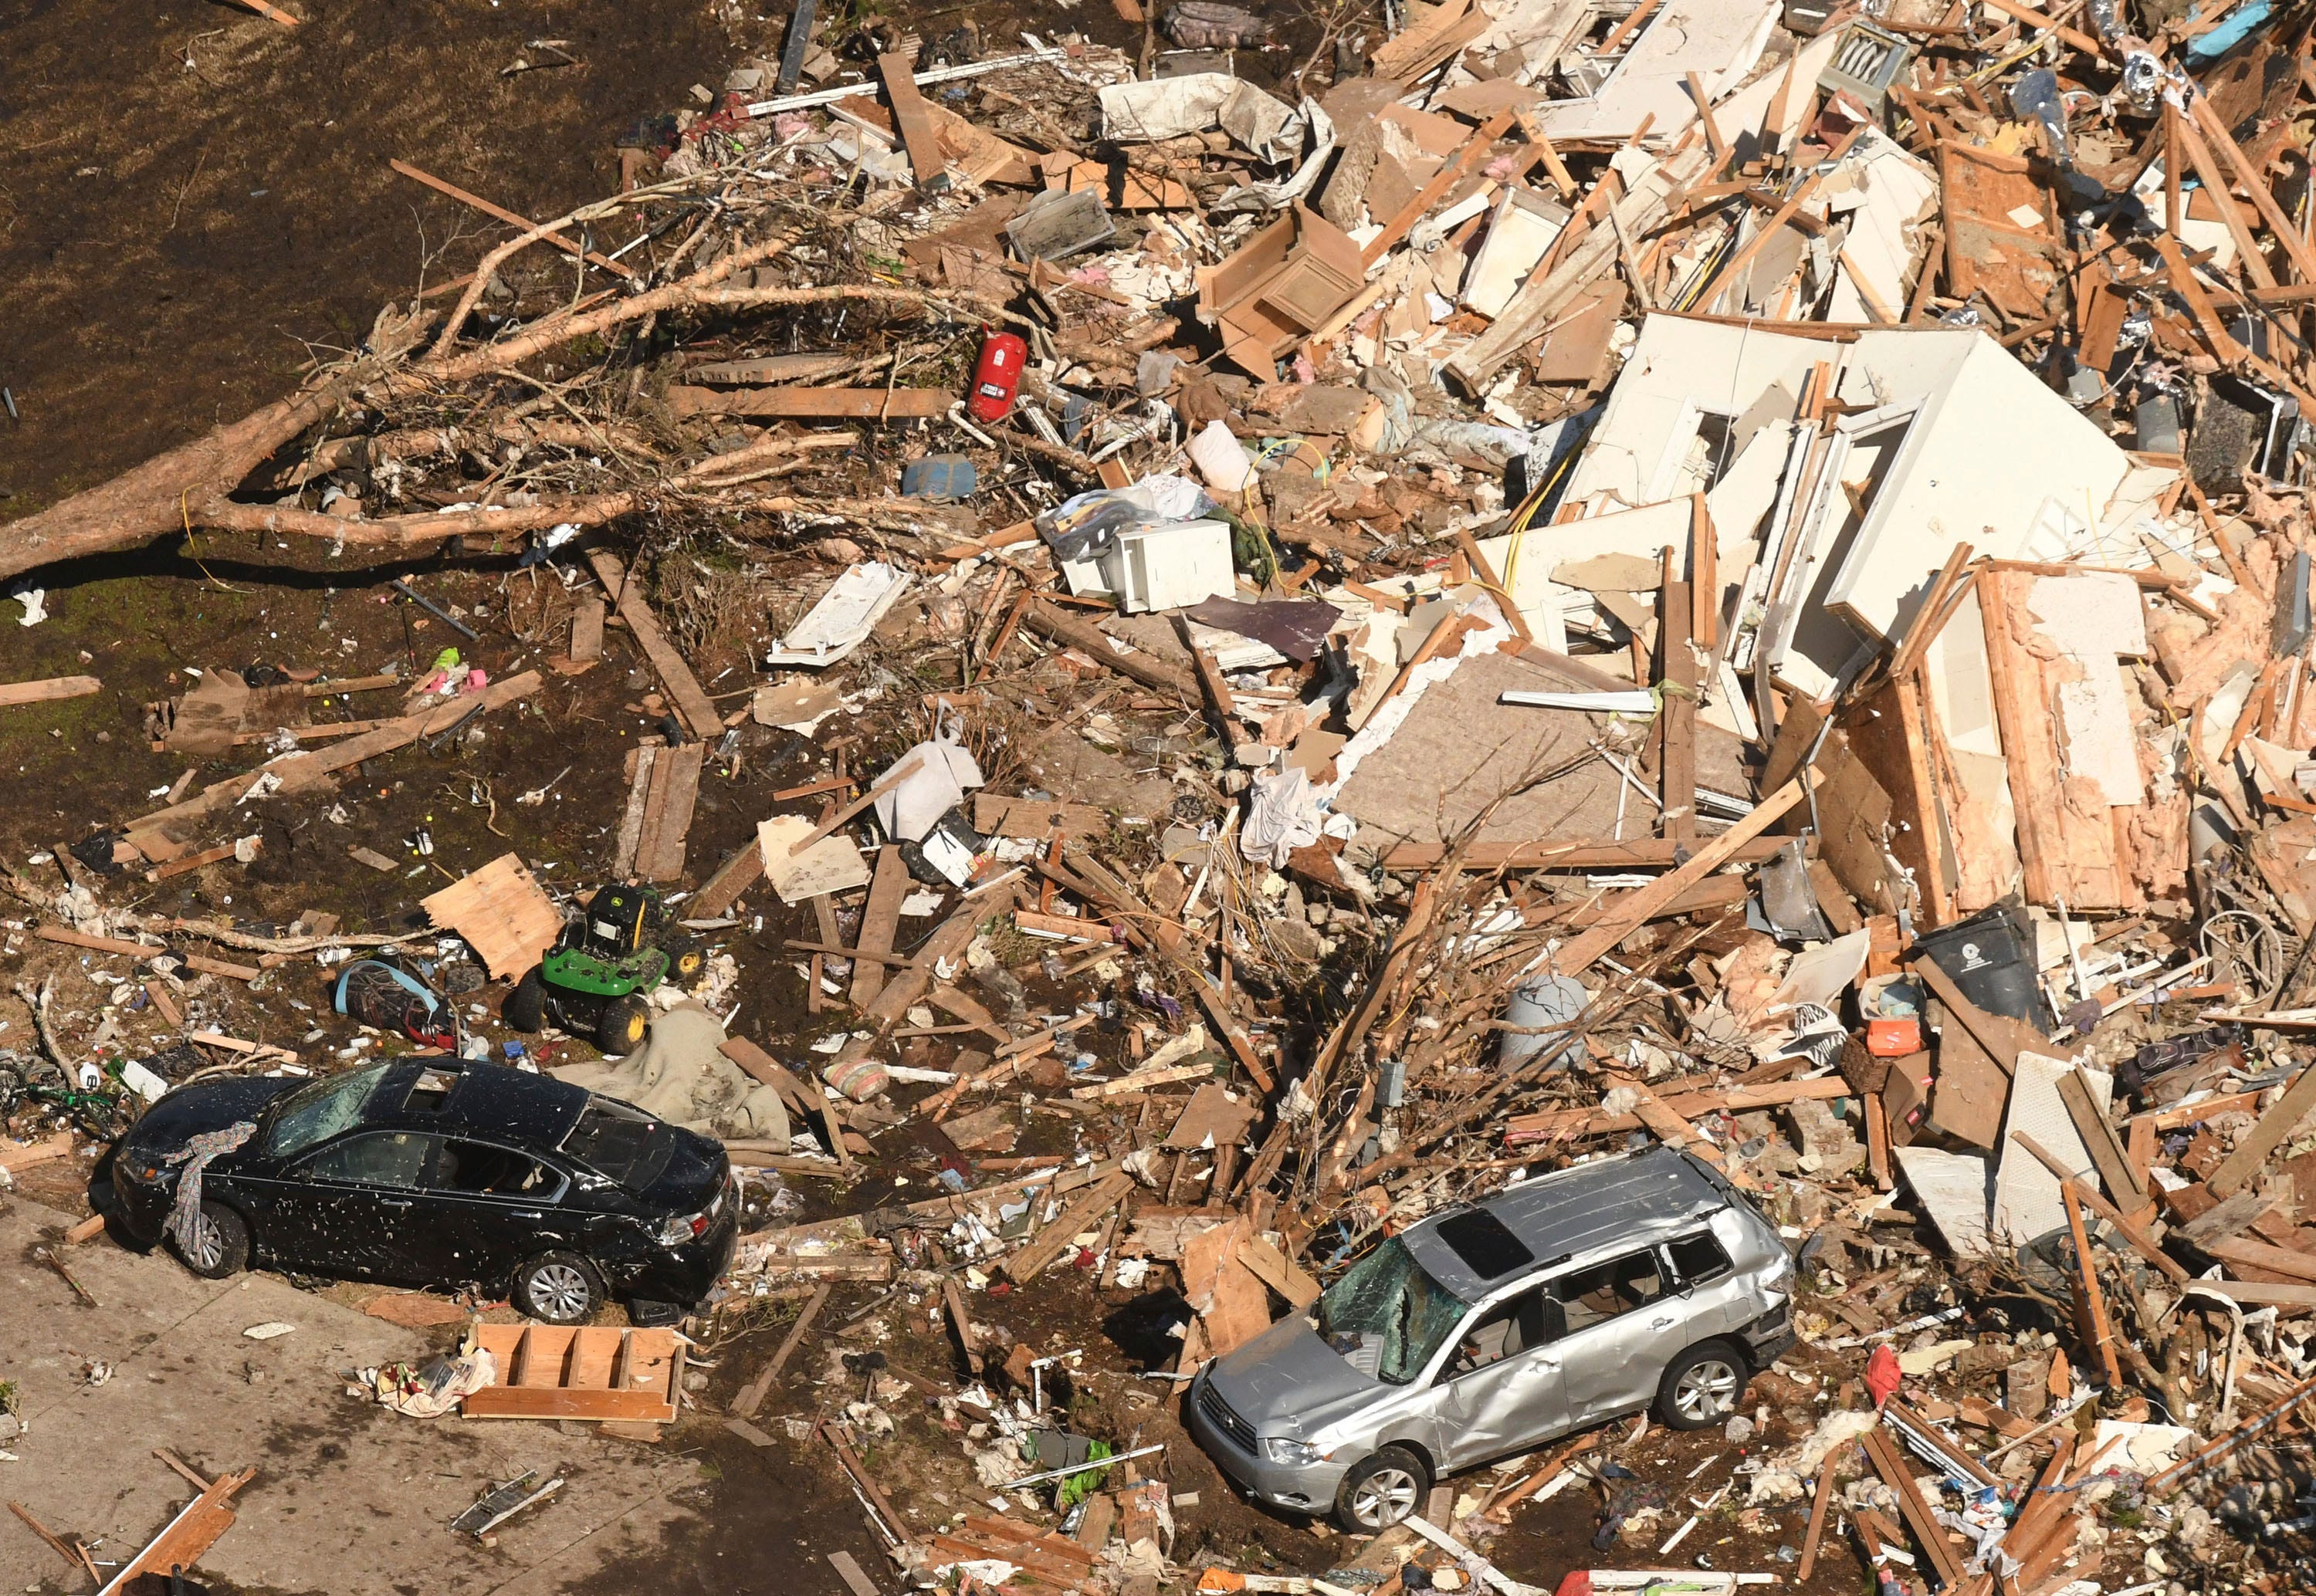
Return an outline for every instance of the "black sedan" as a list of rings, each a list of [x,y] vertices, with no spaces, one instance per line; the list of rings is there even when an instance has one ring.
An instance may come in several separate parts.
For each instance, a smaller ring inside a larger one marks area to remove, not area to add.
[[[521,1311],[553,1324],[580,1323],[607,1297],[626,1300],[635,1323],[668,1323],[701,1300],[729,1262],[739,1222],[728,1160],[718,1143],[555,1079],[493,1063],[430,1058],[383,1062],[319,1078],[222,1077],[190,1084],[162,1097],[117,1145],[111,1210],[132,1237],[150,1244],[165,1236],[190,1139],[248,1122],[254,1130],[206,1164],[191,1245],[171,1244],[195,1273],[220,1279],[254,1263],[297,1272],[396,1283],[506,1290]]]

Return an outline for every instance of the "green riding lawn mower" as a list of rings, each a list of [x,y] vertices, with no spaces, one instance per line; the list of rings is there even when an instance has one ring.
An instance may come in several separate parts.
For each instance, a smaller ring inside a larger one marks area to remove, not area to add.
[[[502,1018],[517,1031],[534,1032],[548,1022],[573,1034],[592,1037],[604,1054],[625,1056],[642,1045],[651,1014],[645,997],[665,980],[686,983],[699,973],[704,955],[689,937],[673,934],[670,916],[655,892],[643,886],[610,884],[598,888],[538,967],[524,975],[503,1005]]]

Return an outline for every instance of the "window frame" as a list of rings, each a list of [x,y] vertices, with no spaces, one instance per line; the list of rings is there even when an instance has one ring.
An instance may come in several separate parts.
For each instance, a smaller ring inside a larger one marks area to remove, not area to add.
[[[434,1131],[387,1126],[370,1126],[356,1129],[331,1139],[299,1160],[293,1167],[293,1174],[301,1181],[367,1190],[416,1193],[427,1190],[424,1182],[435,1157],[441,1137]],[[414,1138],[423,1143],[417,1168],[409,1184],[397,1184],[355,1175],[321,1173],[316,1167],[325,1159],[340,1155],[363,1140],[396,1136]]]
[[[482,1138],[446,1131],[436,1133],[436,1144],[421,1181],[421,1188],[432,1196],[450,1199],[501,1201],[533,1206],[558,1206],[572,1184],[569,1172],[534,1150]],[[486,1192],[432,1184],[441,1171],[442,1157],[453,1143],[461,1143],[526,1159],[549,1177],[551,1188],[531,1193]]]

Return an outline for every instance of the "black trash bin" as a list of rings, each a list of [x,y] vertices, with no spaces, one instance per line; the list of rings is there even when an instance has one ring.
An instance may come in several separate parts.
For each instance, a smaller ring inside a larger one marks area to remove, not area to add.
[[[1946,973],[1967,998],[1987,1011],[2019,1019],[2046,1036],[2055,1028],[2038,978],[2034,927],[2024,910],[2017,906],[1998,905],[1958,923],[1920,935],[1916,948]]]

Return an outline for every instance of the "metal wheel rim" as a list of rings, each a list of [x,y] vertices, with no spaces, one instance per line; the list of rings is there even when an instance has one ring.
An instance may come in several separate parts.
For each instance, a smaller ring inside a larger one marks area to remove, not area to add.
[[[544,1315],[562,1318],[575,1318],[585,1310],[591,1292],[584,1275],[575,1266],[552,1263],[535,1271],[531,1276],[529,1293],[533,1306]]]
[[[1708,1359],[1698,1361],[1683,1375],[1674,1391],[1674,1405],[1685,1419],[1708,1421],[1733,1410],[1738,1384],[1736,1370],[1724,1359]]]
[[[205,1213],[195,1215],[193,1228],[193,1244],[191,1250],[194,1263],[201,1269],[216,1268],[221,1260],[224,1249],[221,1231],[214,1219]]]
[[[1417,1482],[1407,1470],[1387,1467],[1367,1476],[1354,1491],[1351,1506],[1353,1517],[1365,1528],[1385,1529],[1405,1518],[1413,1509],[1418,1491]]]

